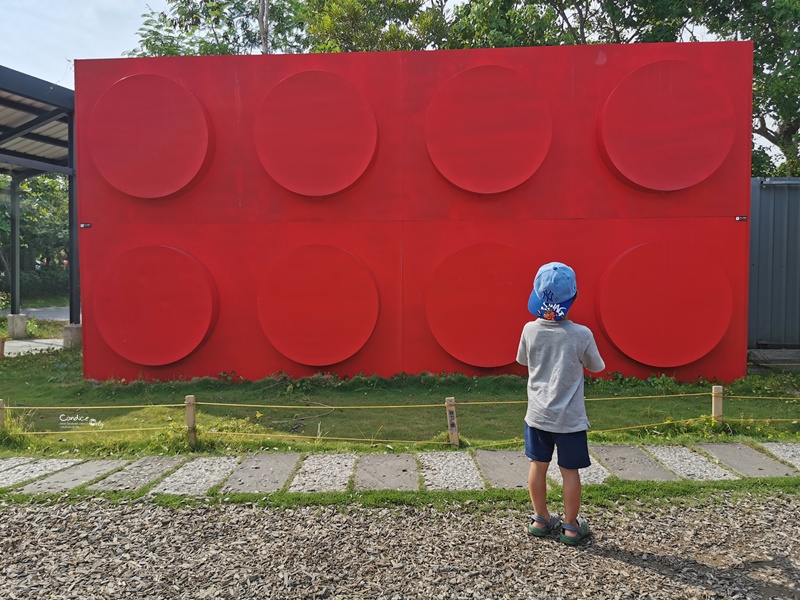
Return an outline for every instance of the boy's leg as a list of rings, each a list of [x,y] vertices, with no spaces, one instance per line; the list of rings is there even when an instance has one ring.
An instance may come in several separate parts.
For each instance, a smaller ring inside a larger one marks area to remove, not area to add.
[[[564,511],[563,522],[578,527],[577,521],[581,505],[582,484],[581,483],[579,469],[588,467],[591,463],[588,451],[588,443],[586,431],[557,435],[555,441],[558,448],[558,461],[563,481],[562,493],[563,491]],[[576,533],[566,529],[564,534],[570,537],[576,537]]]
[[[560,466],[563,482],[563,491],[564,513],[563,522],[578,527],[577,519],[580,509],[582,488],[578,469],[567,469]],[[570,537],[575,537],[577,534],[566,529],[565,534]]]
[[[530,498],[536,515],[548,522],[552,520],[546,504],[546,475],[552,456],[555,444],[551,434],[531,427],[525,424],[525,454],[531,461],[528,477],[528,485]],[[534,520],[529,527],[547,531],[547,525]]]
[[[528,481],[529,493],[535,514],[549,521],[550,517],[546,502],[546,474],[550,463],[548,463],[532,460],[529,471]],[[546,529],[545,526],[539,523],[532,523],[535,528]]]

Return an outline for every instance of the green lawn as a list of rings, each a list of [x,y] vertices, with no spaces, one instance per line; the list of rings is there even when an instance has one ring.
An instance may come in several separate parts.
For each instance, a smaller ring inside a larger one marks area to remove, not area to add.
[[[9,357],[0,363],[0,396],[9,408],[0,450],[26,450],[51,454],[72,451],[95,455],[189,451],[186,439],[185,397],[192,394],[199,404],[197,418],[199,450],[221,452],[267,448],[310,450],[396,451],[449,448],[444,398],[456,397],[458,425],[462,447],[521,448],[522,421],[525,410],[525,380],[519,376],[477,377],[432,374],[390,378],[356,377],[346,381],[323,375],[297,380],[275,377],[254,382],[205,379],[186,382],[128,383],[83,381],[80,350],[59,350],[42,354]],[[586,380],[587,410],[593,426],[589,438],[595,443],[612,442],[684,443],[712,439],[800,440],[800,373],[767,372],[748,376],[725,387],[724,423],[711,421],[711,382],[680,383],[664,377],[641,380],[610,375],[605,379]]]

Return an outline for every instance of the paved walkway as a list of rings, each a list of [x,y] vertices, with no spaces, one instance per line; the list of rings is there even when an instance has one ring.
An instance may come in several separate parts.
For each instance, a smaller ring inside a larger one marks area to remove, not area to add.
[[[89,460],[60,458],[38,459],[18,457],[0,459],[0,488],[27,494],[64,492],[80,487],[90,491],[115,491],[133,493],[148,487],[150,494],[170,494],[203,497],[215,490],[222,494],[242,492],[260,494],[279,492],[343,492],[349,490],[476,490],[525,488],[529,463],[521,451],[479,450],[473,452],[428,452],[416,454],[312,454],[270,453],[223,457],[149,456],[134,461],[105,459]],[[612,476],[625,480],[666,481],[707,481],[728,479],[800,476],[800,443],[765,443],[757,450],[739,443],[704,443],[696,450],[675,446],[651,446],[647,447],[592,445],[593,465],[581,471],[584,484],[600,484]],[[553,461],[549,474],[552,484],[560,485],[560,475]]]

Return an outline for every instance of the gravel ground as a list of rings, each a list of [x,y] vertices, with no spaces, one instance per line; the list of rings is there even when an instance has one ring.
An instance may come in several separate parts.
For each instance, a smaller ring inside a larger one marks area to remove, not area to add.
[[[100,499],[40,505],[0,503],[0,597],[9,600],[20,598],[140,599],[205,598],[426,598],[437,599],[508,598],[630,598],[674,599],[739,598],[800,598],[800,498],[783,494],[769,499],[720,495],[714,499],[657,508],[633,505],[601,510],[586,507],[595,535],[578,549],[565,546],[554,538],[536,539],[525,534],[526,514],[508,509],[444,512],[428,507],[365,508],[360,506],[278,509],[239,505],[201,505],[190,508],[166,508],[141,500],[116,505]]]

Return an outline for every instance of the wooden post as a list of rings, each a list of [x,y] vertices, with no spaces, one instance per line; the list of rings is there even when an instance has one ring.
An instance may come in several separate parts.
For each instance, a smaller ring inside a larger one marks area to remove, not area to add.
[[[445,402],[446,406],[447,417],[449,438],[451,445],[458,446],[460,445],[456,413],[456,401],[454,397],[448,397]]]
[[[716,422],[721,422],[723,418],[723,386],[712,386],[712,417]]]
[[[196,448],[197,442],[196,419],[196,403],[194,395],[188,395],[185,397],[186,411],[186,422],[188,443],[192,449]]]
[[[4,402],[2,398],[0,398],[0,432],[3,432],[5,428],[5,411]]]

